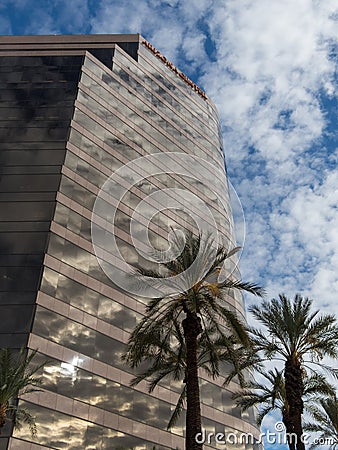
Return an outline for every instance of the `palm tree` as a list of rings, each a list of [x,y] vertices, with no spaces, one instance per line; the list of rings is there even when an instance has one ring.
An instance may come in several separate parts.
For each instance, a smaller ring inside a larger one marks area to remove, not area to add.
[[[257,381],[253,380],[246,383],[246,388],[233,396],[237,404],[244,411],[252,407],[259,407],[260,409],[257,419],[257,424],[260,426],[264,417],[269,413],[276,410],[280,411],[284,425],[287,431],[290,427],[290,408],[286,399],[286,393],[284,375],[283,371],[276,368],[267,372],[261,371],[259,373],[262,377],[261,381]],[[319,396],[332,396],[335,392],[334,388],[330,385],[322,374],[314,373],[309,376],[305,375],[303,381],[304,387],[303,398],[305,411],[311,411],[316,402],[319,400]],[[290,450],[292,447],[292,442],[291,437],[287,433],[287,438]]]
[[[167,427],[169,431],[176,423],[181,414],[185,404],[187,391],[186,386],[186,354],[185,341],[179,324],[175,324],[173,331],[173,336],[177,345],[172,346],[172,341],[163,345],[160,341],[156,338],[152,344],[152,351],[149,355],[144,354],[144,359],[153,360],[147,369],[133,378],[130,386],[134,386],[144,380],[148,380],[148,392],[152,392],[159,383],[164,379],[166,386],[172,380],[182,382],[182,389],[175,408],[169,421]],[[198,337],[197,348],[197,362],[198,368],[202,368],[210,377],[214,379],[220,375],[220,363],[225,362],[229,364],[236,364],[237,360],[237,353],[242,351],[238,346],[238,340],[234,336],[228,335],[224,342],[222,338],[214,341],[212,347],[209,346],[210,338],[214,333],[214,330],[209,326],[208,330],[203,330]],[[155,347],[158,349],[162,345],[161,359],[153,359]]]
[[[328,398],[319,400],[319,405],[312,405],[310,409],[310,413],[316,422],[306,423],[304,426],[304,430],[308,432],[319,432],[320,434],[314,443],[311,444],[309,448],[312,449],[321,446],[330,444],[329,448],[334,450],[338,448],[338,401],[335,395]]]
[[[35,376],[38,370],[44,366],[45,362],[35,367],[31,367],[31,363],[37,351],[33,351],[27,356],[24,347],[17,353],[8,348],[4,348],[0,350],[0,433],[6,422],[7,418],[11,418],[15,426],[20,427],[22,423],[27,423],[31,431],[32,435],[36,435],[36,427],[34,418],[27,409],[17,405],[17,393],[24,394],[39,390],[35,386],[41,385],[41,379]]]
[[[255,318],[266,328],[265,332],[251,327],[251,336],[257,351],[262,352],[267,359],[281,360],[284,364],[285,396],[288,407],[287,433],[291,436],[296,436],[296,442],[292,442],[290,449],[305,450],[305,446],[302,440],[303,429],[302,422],[305,369],[314,372],[313,364],[338,378],[338,369],[334,369],[322,362],[324,357],[337,358],[338,354],[338,329],[334,315],[318,315],[319,311],[311,311],[312,301],[297,294],[291,302],[285,295],[279,295],[279,298],[268,301],[263,301],[261,305],[254,305],[249,308]]]
[[[224,261],[235,253],[237,249],[229,252],[222,245],[216,248],[210,236],[203,239],[201,235],[195,236],[187,231],[182,247],[182,236],[177,234],[174,240],[172,249],[176,257],[170,261],[160,264],[160,271],[148,270],[138,267],[139,272],[143,275],[157,279],[161,291],[161,282],[168,284],[168,280],[175,280],[174,292],[151,300],[147,306],[144,317],[131,334],[125,358],[126,362],[132,367],[136,367],[151,357],[155,366],[159,365],[168,352],[168,346],[172,346],[175,352],[182,348],[177,341],[177,333],[183,337],[185,352],[185,381],[187,410],[186,415],[186,450],[201,450],[203,445],[196,442],[195,437],[201,430],[200,394],[198,376],[198,337],[206,330],[211,329],[213,334],[205,333],[205,344],[211,357],[211,362],[214,372],[218,372],[218,361],[214,358],[213,343],[220,339],[227,343],[235,337],[237,341],[249,345],[249,340],[244,326],[234,313],[228,310],[223,295],[233,289],[244,290],[261,296],[263,292],[261,288],[255,285],[228,278],[221,281],[217,280]],[[184,248],[181,252],[177,250]],[[176,276],[182,274],[181,278]]]

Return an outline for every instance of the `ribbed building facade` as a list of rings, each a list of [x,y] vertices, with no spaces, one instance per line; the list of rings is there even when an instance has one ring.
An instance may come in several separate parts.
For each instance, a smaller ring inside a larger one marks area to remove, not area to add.
[[[93,247],[91,229],[93,209],[101,188],[112,173],[139,157],[168,152],[192,155],[207,162],[223,173],[223,181],[216,190],[221,197],[215,196],[209,179],[184,178],[166,173],[149,176],[126,192],[118,206],[114,223],[116,238],[121,254],[132,263],[136,259],[129,233],[130,218],[138,203],[153,191],[175,187],[192,192],[208,206],[221,234],[230,247],[235,245],[231,213],[217,112],[203,91],[139,35],[103,35],[95,36],[1,37],[0,44],[1,224],[0,347],[39,349],[36,362],[45,361],[42,390],[20,399],[36,417],[38,433],[32,438],[27,427],[12,431],[9,421],[0,437],[0,449],[40,450],[45,449],[135,449],[184,449],[184,415],[170,433],[165,429],[180,392],[180,383],[163,383],[150,395],[145,384],[130,388],[133,373],[121,360],[129,334],[142,315],[147,299],[125,292],[102,270]],[[213,381],[201,372],[201,389],[203,428],[209,433],[258,433],[252,413],[241,414],[230,397],[237,388],[235,382],[222,389],[223,378]],[[190,228],[189,210],[182,213],[170,209],[155,216],[148,227],[150,242],[164,247],[172,225]],[[242,299],[239,293],[229,293],[228,306],[244,317]],[[204,448],[225,448],[252,449],[254,445],[216,445],[212,439]]]

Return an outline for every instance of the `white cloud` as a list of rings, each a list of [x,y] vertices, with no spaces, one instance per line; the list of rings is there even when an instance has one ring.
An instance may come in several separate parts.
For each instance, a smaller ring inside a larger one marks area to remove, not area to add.
[[[334,63],[327,58],[328,40],[337,38],[336,24],[330,18],[333,8],[333,2],[321,4],[306,0],[295,2],[287,0],[280,2],[271,2],[267,0],[236,1],[220,2],[214,9],[209,25],[217,47],[217,59],[203,78],[203,82],[208,88],[208,94],[216,99],[226,125],[232,129],[228,144],[230,158],[238,158],[238,144],[253,145],[267,159],[283,160],[308,147],[316,137],[320,136],[325,123],[318,100],[318,91],[322,88],[332,92]],[[290,112],[289,125],[282,130],[278,129],[280,113],[286,110]],[[239,157],[244,158],[246,152],[242,152]]]
[[[134,0],[129,1],[128,4],[122,3],[118,4],[113,0],[103,0],[98,5],[95,11],[95,15],[91,20],[92,33],[139,33],[143,35],[156,46],[169,58],[174,60],[177,56],[178,50],[182,44],[185,25],[176,16],[177,11],[174,7],[178,2],[145,1],[141,2]],[[127,14],[127,9],[133,12],[132,14]]]
[[[202,81],[210,97],[215,99],[224,124],[224,136],[229,172],[243,202],[247,223],[247,240],[241,263],[244,276],[266,285],[270,296],[284,290],[291,295],[299,291],[318,297],[317,305],[331,304],[338,295],[338,261],[336,256],[337,240],[337,214],[332,192],[338,192],[338,179],[335,172],[327,166],[329,155],[325,148],[319,152],[318,145],[327,124],[327,118],[320,99],[320,93],[333,97],[335,86],[334,79],[337,61],[329,58],[330,44],[338,42],[338,28],[334,13],[336,6],[333,2],[321,3],[308,0],[275,2],[264,0],[219,2],[213,9],[209,25],[217,50],[216,61],[209,64]]]

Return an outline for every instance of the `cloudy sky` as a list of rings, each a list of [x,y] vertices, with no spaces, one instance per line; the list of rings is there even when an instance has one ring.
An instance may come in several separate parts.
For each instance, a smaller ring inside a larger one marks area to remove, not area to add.
[[[0,0],[0,34],[121,33],[140,33],[204,89],[217,106],[221,117],[229,177],[243,205],[247,230],[245,246],[241,261],[243,279],[254,281],[266,287],[270,298],[282,291],[292,296],[297,292],[314,297],[315,306],[326,312],[338,311],[338,175],[337,171],[338,145],[337,81],[338,21],[337,0],[187,0],[70,0]]]

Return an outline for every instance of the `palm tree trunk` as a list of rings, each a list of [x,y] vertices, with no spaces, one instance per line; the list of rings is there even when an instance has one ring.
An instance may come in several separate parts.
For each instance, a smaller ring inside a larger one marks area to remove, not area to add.
[[[201,432],[201,421],[200,398],[198,374],[197,355],[197,339],[202,330],[199,317],[194,313],[187,311],[186,316],[182,323],[186,345],[186,380],[187,396],[186,425],[186,450],[203,450],[203,444],[197,443],[196,438],[197,434]]]
[[[290,358],[286,360],[285,367],[285,381],[286,399],[289,406],[289,418],[291,438],[295,441],[295,446],[296,450],[305,450],[305,446],[302,440],[303,431],[302,424],[303,402],[302,398],[304,390],[302,372],[300,362],[295,358]]]
[[[282,413],[283,423],[285,427],[286,431],[287,445],[288,443],[289,450],[296,450],[295,444],[293,440],[291,438],[292,433],[291,432],[292,427],[291,426],[289,415],[289,411],[285,408],[283,408]]]
[[[7,403],[4,403],[0,404],[0,434],[1,436],[1,431],[6,422],[7,416]]]

